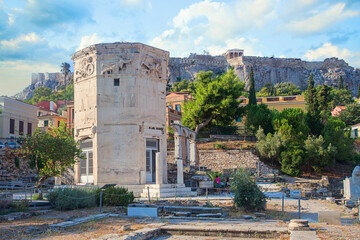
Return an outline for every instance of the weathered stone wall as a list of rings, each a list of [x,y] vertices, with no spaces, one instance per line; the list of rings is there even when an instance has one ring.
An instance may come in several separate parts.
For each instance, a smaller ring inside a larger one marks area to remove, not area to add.
[[[29,166],[29,161],[11,152],[11,150],[0,150],[0,181],[16,180],[20,178],[26,177],[35,173],[34,170],[30,169]],[[16,162],[15,158],[17,158],[19,164],[17,167],[15,162]]]
[[[223,172],[224,171],[240,168],[245,168],[251,171],[256,172],[259,164],[260,172],[261,174],[265,174],[275,172],[277,172],[277,170],[272,169],[259,160],[259,158],[249,150],[199,150],[198,153],[199,163],[201,167],[205,167],[212,170],[217,172],[219,171]],[[176,163],[173,151],[168,151],[167,158],[168,163]]]

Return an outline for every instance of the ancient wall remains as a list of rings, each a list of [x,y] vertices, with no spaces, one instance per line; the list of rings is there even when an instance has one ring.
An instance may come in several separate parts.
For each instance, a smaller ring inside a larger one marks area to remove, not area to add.
[[[35,171],[29,167],[29,160],[23,158],[17,154],[13,153],[10,149],[4,150],[5,149],[0,149],[0,181],[18,180],[19,178],[23,178],[33,174],[35,173]]]
[[[277,172],[277,170],[272,169],[262,162],[259,159],[251,150],[199,150],[198,153],[199,163],[201,167],[205,167],[212,170],[212,171],[221,172],[239,168],[244,168],[248,169],[253,172],[256,172],[258,167],[259,167],[261,174],[265,174],[275,172]],[[168,151],[167,158],[168,163],[176,163],[173,151]]]

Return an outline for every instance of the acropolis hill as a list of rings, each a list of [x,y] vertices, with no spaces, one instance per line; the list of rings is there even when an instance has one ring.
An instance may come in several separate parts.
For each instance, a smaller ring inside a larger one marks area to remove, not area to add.
[[[315,84],[325,84],[337,87],[338,82],[340,75],[342,77],[353,94],[356,94],[357,87],[360,82],[360,69],[356,69],[348,65],[344,60],[336,58],[328,58],[323,61],[312,62],[304,61],[298,58],[283,58],[267,57],[245,56],[243,50],[239,49],[233,49],[228,51],[221,56],[212,56],[208,54],[199,55],[197,54],[190,54],[190,56],[185,58],[170,58],[169,65],[170,82],[175,82],[184,79],[192,79],[199,70],[207,71],[211,70],[215,73],[220,73],[226,71],[228,67],[232,66],[241,80],[248,82],[248,74],[251,66],[253,67],[255,76],[256,87],[259,91],[265,84],[270,83],[274,84],[282,82],[292,82],[302,89],[306,88],[308,78],[312,72],[314,75]]]
[[[200,71],[213,71],[216,75],[226,71],[231,65],[235,70],[240,79],[248,84],[248,74],[251,66],[253,67],[255,76],[256,89],[260,90],[265,84],[270,83],[274,84],[282,82],[291,82],[298,86],[303,90],[307,87],[307,81],[313,72],[316,85],[321,85],[325,84],[336,87],[340,76],[341,76],[350,90],[352,91],[353,95],[357,95],[357,87],[360,83],[360,69],[356,69],[348,65],[344,60],[336,58],[328,58],[323,61],[311,62],[302,60],[298,58],[284,58],[266,57],[248,56],[244,55],[244,50],[240,49],[232,49],[220,56],[213,56],[209,54],[200,54],[192,53],[187,57],[183,58],[173,57],[169,59],[168,72],[171,83],[187,79],[194,79],[196,74]],[[33,97],[33,90],[39,87],[49,87],[55,90],[61,85],[63,80],[56,75],[61,73],[48,74],[38,73],[32,75],[32,83],[21,92],[15,95],[16,98],[21,100]],[[47,74],[50,77],[46,78]]]

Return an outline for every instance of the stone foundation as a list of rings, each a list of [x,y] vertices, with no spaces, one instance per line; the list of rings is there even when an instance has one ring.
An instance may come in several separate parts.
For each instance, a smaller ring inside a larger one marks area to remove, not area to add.
[[[221,172],[239,168],[244,168],[248,169],[253,172],[256,172],[259,167],[260,174],[265,174],[269,173],[278,172],[278,170],[271,168],[259,160],[259,158],[249,150],[199,150],[198,155],[199,163],[200,167],[205,167],[212,170],[212,171]],[[168,151],[167,159],[168,163],[176,163],[173,151]]]

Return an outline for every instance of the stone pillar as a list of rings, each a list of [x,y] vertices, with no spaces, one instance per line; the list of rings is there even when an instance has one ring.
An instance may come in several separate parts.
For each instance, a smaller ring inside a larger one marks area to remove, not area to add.
[[[190,165],[195,165],[193,166],[197,165],[196,154],[196,144],[195,140],[190,140]]]
[[[162,184],[163,182],[163,171],[162,173],[163,169],[163,165],[161,156],[161,152],[157,152],[156,155],[156,184]]]
[[[183,160],[181,158],[177,158],[177,184],[182,184],[184,183],[183,172]]]
[[[190,166],[191,165],[190,156],[190,140],[186,138],[185,137],[186,147],[186,165]]]
[[[175,134],[174,139],[175,148],[175,152],[174,154],[176,159],[181,158],[182,158],[182,153],[181,138],[179,135],[180,134]]]

